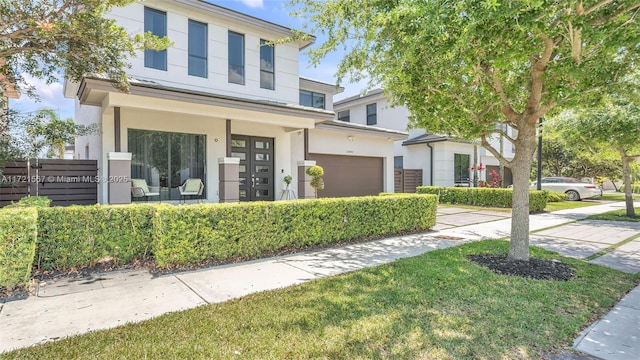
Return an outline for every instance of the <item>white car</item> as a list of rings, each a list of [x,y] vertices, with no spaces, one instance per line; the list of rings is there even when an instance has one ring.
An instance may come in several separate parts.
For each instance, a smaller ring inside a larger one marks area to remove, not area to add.
[[[584,199],[593,198],[602,196],[602,190],[593,184],[581,182],[575,178],[563,177],[545,177],[541,179],[541,188],[545,190],[567,194],[569,201],[578,201]],[[535,190],[537,187],[537,183],[535,180],[530,188]]]

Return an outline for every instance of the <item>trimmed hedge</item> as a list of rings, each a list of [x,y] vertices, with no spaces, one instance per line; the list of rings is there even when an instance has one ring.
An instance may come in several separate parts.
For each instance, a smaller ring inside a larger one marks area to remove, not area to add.
[[[496,188],[479,188],[428,186],[419,186],[416,192],[419,194],[428,194],[439,195],[439,203],[458,204],[498,207],[508,208],[512,207],[512,189]],[[545,190],[540,191],[534,190],[530,190],[529,194],[530,212],[534,212],[543,211],[546,206],[548,192]]]
[[[633,183],[631,186],[632,193],[636,194],[640,194],[640,184],[637,183]],[[624,193],[625,191],[625,185],[622,185],[620,188],[620,192]]]
[[[253,257],[286,248],[300,248],[369,236],[428,229],[434,226],[437,201],[435,196],[401,194],[396,196],[347,198],[232,204],[202,204],[183,206],[174,206],[166,204],[100,205],[27,209],[35,214],[32,228],[37,229],[37,248],[29,261],[39,268],[60,270],[93,265],[107,258],[121,264],[137,259],[146,260],[155,257],[158,266],[166,266],[196,263],[207,260],[226,260]],[[5,264],[4,258],[0,263],[0,270]],[[21,272],[20,279],[29,276]]]
[[[139,204],[125,206],[117,205],[103,205],[56,207],[39,209],[38,224],[38,238],[35,265],[43,269],[66,269],[77,266],[89,266],[94,265],[102,259],[110,257],[118,264],[126,263],[134,259],[143,259],[150,256],[153,236],[153,220],[155,209],[154,205]]]
[[[0,211],[0,285],[11,289],[21,286],[25,286],[30,279],[36,244],[37,232],[37,210],[34,208],[19,208],[15,209],[4,209]]]
[[[156,261],[159,266],[196,263],[206,260],[224,260],[236,258],[252,257],[286,248],[300,248],[311,245],[319,245],[373,235],[381,235],[416,230],[425,230],[435,226],[436,198],[432,196],[412,195],[399,195],[379,197],[337,198],[280,202],[260,202],[241,204],[206,204],[181,207],[164,205],[157,208],[154,225],[157,229],[154,251]]]

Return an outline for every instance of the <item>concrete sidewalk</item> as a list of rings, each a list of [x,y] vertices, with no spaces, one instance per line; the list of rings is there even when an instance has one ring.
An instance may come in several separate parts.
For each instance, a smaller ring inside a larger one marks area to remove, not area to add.
[[[301,253],[156,277],[146,271],[123,271],[98,274],[80,279],[65,279],[40,283],[36,296],[0,304],[0,353],[90,331],[115,327],[126,323],[146,320],[169,312],[183,310],[210,303],[221,302],[256,292],[294,285],[311,280],[390,262],[400,258],[415,256],[432,250],[445,248],[480,239],[508,237],[510,230],[510,214],[505,212],[472,210],[448,207],[439,207],[436,230],[420,234],[390,238],[319,251]],[[640,272],[640,223],[574,222],[589,215],[620,208],[624,203],[612,203],[530,216],[531,244],[556,251],[566,256],[585,258],[611,246],[623,245],[592,262],[634,273]],[[636,288],[606,316],[586,330],[575,343],[575,348],[605,359],[640,359],[640,288]]]

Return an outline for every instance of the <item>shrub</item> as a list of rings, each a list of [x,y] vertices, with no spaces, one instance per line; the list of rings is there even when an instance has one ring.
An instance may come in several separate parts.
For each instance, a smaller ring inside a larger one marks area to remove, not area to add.
[[[512,189],[496,188],[475,188],[453,187],[427,186],[419,186],[416,192],[420,194],[428,194],[439,195],[439,203],[458,204],[498,207],[508,208],[512,207]],[[542,211],[546,206],[547,198],[547,191],[542,191],[530,190],[530,212]]]
[[[26,285],[30,278],[36,243],[37,229],[37,209],[33,208],[22,208],[18,209],[6,209],[0,210],[0,285],[11,289],[17,287]]]
[[[556,202],[567,201],[568,198],[567,194],[558,192],[548,192],[547,198],[547,202]]]
[[[52,201],[48,197],[40,196],[27,196],[22,198],[17,202],[13,202],[4,208],[14,208],[35,207],[49,207]]]
[[[432,196],[416,195],[400,195],[379,197],[335,198],[281,202],[260,202],[237,204],[202,204],[182,207],[168,206],[157,207],[154,223],[156,230],[154,253],[159,266],[196,263],[208,260],[223,260],[253,257],[284,249],[300,248],[311,245],[320,245],[374,235],[381,235],[416,230],[425,230],[435,225],[436,198]]]
[[[324,189],[324,183],[322,177],[324,173],[323,167],[316,165],[310,167],[306,170],[306,174],[312,177],[310,182],[310,186],[314,189],[316,199],[318,196],[318,190]]]
[[[65,269],[78,266],[90,266],[107,257],[111,257],[118,264],[126,263],[134,259],[141,259],[149,256],[152,241],[154,205],[143,204],[122,206],[111,205],[76,206],[44,208],[39,210],[38,223],[38,233],[36,263],[38,267],[46,269]]]

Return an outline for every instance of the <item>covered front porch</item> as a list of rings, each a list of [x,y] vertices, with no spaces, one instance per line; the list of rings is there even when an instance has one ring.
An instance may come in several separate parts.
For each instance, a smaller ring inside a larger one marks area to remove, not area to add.
[[[228,202],[266,200],[277,200],[284,187],[283,178],[290,174],[303,188],[294,188],[303,198],[310,192],[305,190],[305,178],[298,178],[299,168],[308,166],[308,129],[314,128],[316,123],[333,119],[333,112],[285,104],[225,97],[143,84],[133,84],[129,94],[118,93],[107,81],[87,78],[77,92],[82,105],[100,105],[101,132],[90,146],[100,146],[99,167],[105,179],[132,179],[143,180],[152,196],[141,196],[132,192],[130,182],[105,181],[99,184],[99,203],[125,204],[134,201],[156,201],[178,203],[185,201]],[[188,179],[199,179],[204,186],[200,194],[184,197],[179,188]]]

